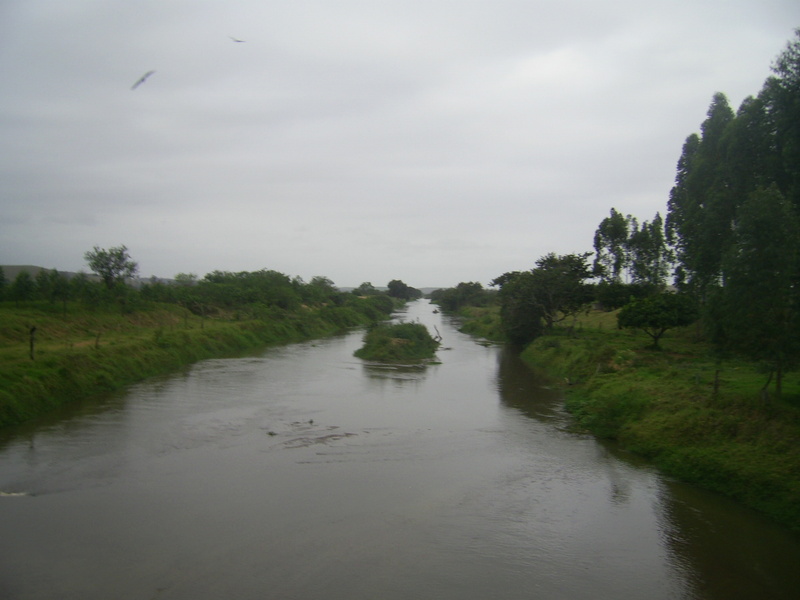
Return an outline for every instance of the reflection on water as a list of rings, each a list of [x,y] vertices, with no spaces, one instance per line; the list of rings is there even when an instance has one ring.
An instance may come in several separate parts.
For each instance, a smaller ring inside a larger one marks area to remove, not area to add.
[[[361,343],[361,332],[269,350],[257,356],[206,361],[172,377],[149,380],[99,402],[76,405],[55,418],[3,433],[0,442],[0,536],[15,543],[0,562],[0,598],[157,598],[161,600],[199,598],[451,599],[518,598],[708,600],[795,597],[799,583],[793,566],[800,563],[799,540],[724,499],[670,481],[632,457],[571,428],[558,391],[502,347],[479,344],[456,330],[457,324],[422,301],[411,304],[401,317],[435,327],[444,338],[438,364],[423,366],[373,366],[352,356]]]
[[[658,478],[653,481],[657,491],[654,498],[660,541],[667,553],[667,563],[675,581],[681,581],[680,597],[713,600],[727,600],[765,598],[790,600],[800,596],[800,570],[798,538],[764,518],[719,495],[665,478]],[[538,421],[569,432],[569,416],[563,409],[561,393],[545,375],[528,369],[515,352],[503,351],[498,354],[497,386],[503,403]],[[621,465],[630,465],[639,470],[650,470],[644,460],[618,450],[611,442],[597,441],[597,466],[605,476],[611,504],[629,504],[634,493],[629,475]],[[536,394],[531,394],[532,387],[538,390]]]

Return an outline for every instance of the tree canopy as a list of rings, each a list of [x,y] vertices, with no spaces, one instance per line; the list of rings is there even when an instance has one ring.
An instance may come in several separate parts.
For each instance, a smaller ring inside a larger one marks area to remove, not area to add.
[[[119,283],[124,283],[126,279],[134,276],[138,270],[138,264],[131,259],[126,245],[114,247],[107,250],[94,246],[93,251],[88,251],[83,255],[90,269],[100,277],[109,290]]]
[[[697,312],[693,299],[687,295],[665,292],[647,296],[643,298],[634,300],[622,308],[617,315],[619,326],[623,328],[634,328],[639,329],[646,333],[652,340],[654,348],[660,348],[659,342],[663,335],[670,329],[689,325],[694,322],[697,317]]]

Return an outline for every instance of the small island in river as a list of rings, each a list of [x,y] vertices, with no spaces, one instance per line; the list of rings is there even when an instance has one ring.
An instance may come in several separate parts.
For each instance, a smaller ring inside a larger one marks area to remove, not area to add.
[[[439,346],[439,340],[431,336],[425,325],[418,323],[403,323],[387,324],[383,323],[370,328],[364,336],[364,345],[353,354],[357,357],[368,360],[383,362],[397,362],[424,361],[433,358]]]

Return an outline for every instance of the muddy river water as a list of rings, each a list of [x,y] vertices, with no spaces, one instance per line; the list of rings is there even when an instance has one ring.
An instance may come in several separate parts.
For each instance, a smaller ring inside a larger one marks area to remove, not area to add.
[[[422,369],[370,366],[351,355],[361,344],[362,332],[268,350],[253,356],[205,361],[172,376],[148,380],[109,397],[76,405],[49,419],[0,434],[0,599],[308,599],[341,600],[476,599],[608,600],[711,599],[800,599],[800,538],[730,501],[665,478],[650,467],[589,436],[571,431],[558,394],[501,346],[483,345],[458,331],[424,299],[396,317],[423,322],[443,335],[440,363]]]

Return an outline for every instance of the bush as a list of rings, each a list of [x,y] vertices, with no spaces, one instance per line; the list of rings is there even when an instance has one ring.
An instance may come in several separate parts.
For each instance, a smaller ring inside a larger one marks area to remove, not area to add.
[[[432,337],[424,325],[417,323],[401,323],[399,324],[383,324],[375,326],[367,332],[364,338],[364,346],[353,354],[359,358],[384,362],[417,361],[433,358],[440,343]]]

